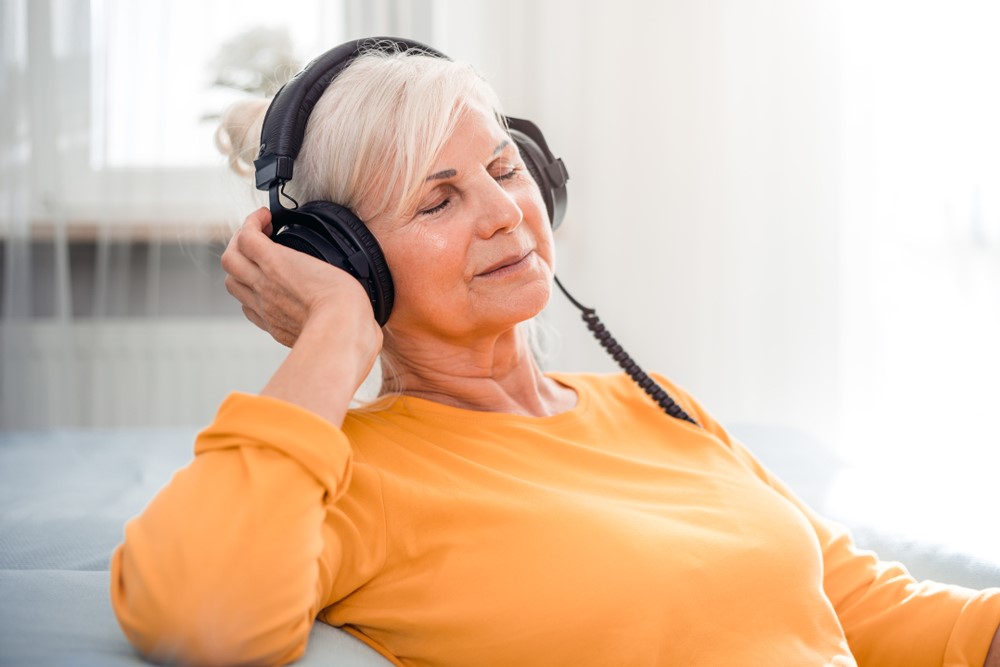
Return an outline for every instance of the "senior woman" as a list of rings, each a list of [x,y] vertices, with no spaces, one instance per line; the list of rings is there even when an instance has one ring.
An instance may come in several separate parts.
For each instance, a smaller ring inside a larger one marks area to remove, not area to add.
[[[111,564],[113,607],[128,638],[151,659],[197,664],[281,664],[301,657],[314,619],[342,627],[401,665],[996,665],[1000,649],[989,647],[1000,618],[1000,590],[979,591],[915,581],[901,568],[856,549],[845,531],[815,516],[681,389],[658,377],[691,421],[670,417],[628,377],[541,372],[522,325],[543,310],[552,292],[555,261],[549,213],[534,174],[513,141],[493,91],[469,67],[404,44],[360,43],[312,108],[288,191],[272,191],[272,211],[281,211],[282,199],[337,201],[356,214],[380,245],[395,287],[394,304],[384,328],[374,319],[372,295],[355,275],[274,242],[270,210],[251,213],[223,256],[228,286],[250,319],[292,349],[259,395],[232,394],[194,444],[196,456],[129,525]],[[265,104],[234,109],[224,127],[237,167],[255,152]],[[352,398],[381,354],[384,398],[352,410]]]

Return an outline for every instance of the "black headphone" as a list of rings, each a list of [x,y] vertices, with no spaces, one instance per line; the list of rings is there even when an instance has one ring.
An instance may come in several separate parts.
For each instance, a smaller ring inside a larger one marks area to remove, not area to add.
[[[314,59],[280,89],[270,104],[263,122],[260,151],[255,163],[257,189],[268,190],[274,241],[323,260],[344,270],[357,278],[368,292],[377,322],[382,326],[387,322],[393,305],[394,293],[390,271],[377,240],[353,212],[338,204],[326,201],[312,201],[287,209],[280,202],[283,185],[293,177],[293,165],[303,142],[307,121],[316,103],[333,80],[362,52],[377,50],[393,53],[414,49],[423,55],[448,59],[444,54],[414,41],[384,37],[375,37],[344,43]],[[562,161],[552,155],[539,128],[528,120],[507,117],[506,121],[512,138],[519,150],[528,171],[539,186],[553,229],[560,224],[565,214],[568,173]]]

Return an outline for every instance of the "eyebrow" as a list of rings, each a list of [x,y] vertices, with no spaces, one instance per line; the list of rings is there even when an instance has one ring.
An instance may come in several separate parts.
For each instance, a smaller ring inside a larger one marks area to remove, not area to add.
[[[448,169],[429,175],[426,180],[429,181],[433,180],[451,178],[457,175],[457,171],[454,169]]]
[[[451,178],[457,175],[457,171],[454,169],[446,169],[432,174],[426,178],[427,181]],[[510,144],[510,139],[505,139],[494,149],[493,153],[494,157]]]

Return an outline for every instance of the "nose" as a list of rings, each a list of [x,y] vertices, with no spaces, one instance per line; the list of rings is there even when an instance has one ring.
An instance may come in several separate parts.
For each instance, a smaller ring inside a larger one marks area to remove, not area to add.
[[[481,202],[477,226],[480,234],[485,238],[489,238],[499,233],[509,233],[518,227],[523,219],[523,211],[511,193],[503,185],[488,174],[484,174],[481,184]]]

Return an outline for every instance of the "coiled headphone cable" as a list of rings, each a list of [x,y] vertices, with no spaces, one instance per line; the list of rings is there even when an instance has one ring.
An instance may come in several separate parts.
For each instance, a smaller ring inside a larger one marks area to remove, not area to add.
[[[584,306],[572,297],[556,276],[555,283],[572,304],[581,311],[581,317],[598,342],[639,387],[643,389],[669,416],[686,421],[698,426],[697,422],[686,413],[658,383],[642,370],[615,339],[600,320],[594,309]]]

